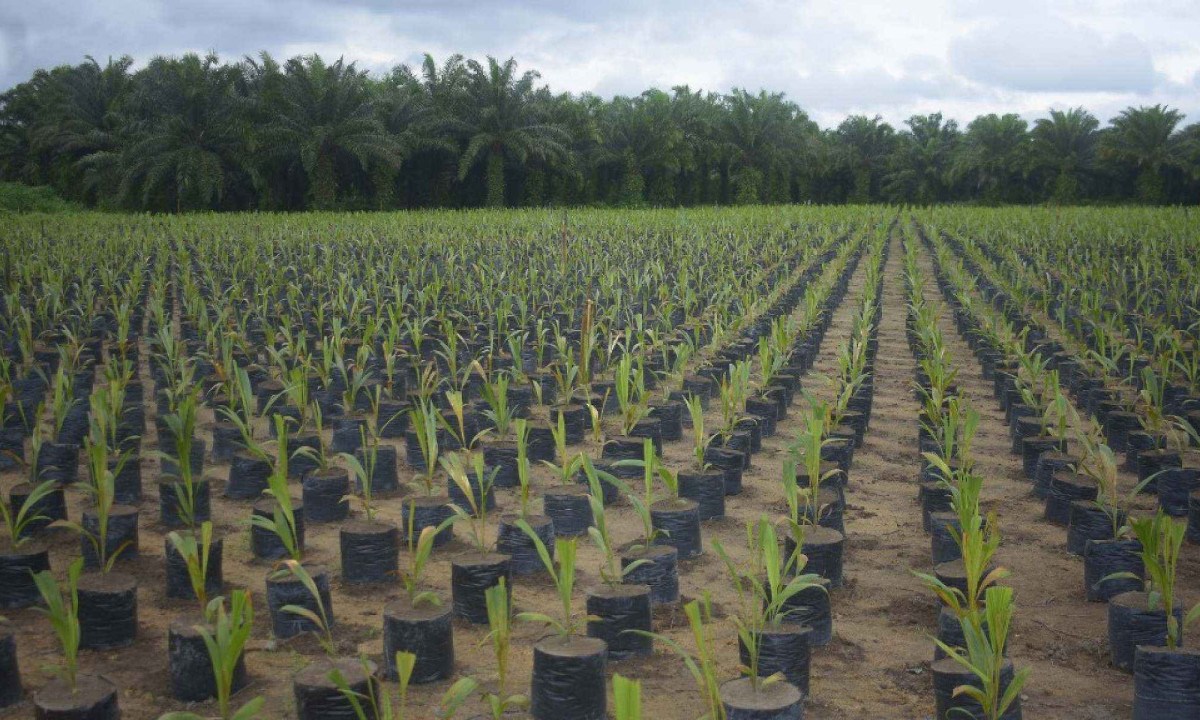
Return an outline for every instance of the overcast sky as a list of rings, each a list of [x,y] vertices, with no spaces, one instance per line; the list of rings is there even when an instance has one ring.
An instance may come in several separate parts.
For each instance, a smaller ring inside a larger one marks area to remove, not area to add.
[[[1163,102],[1187,112],[1189,122],[1200,121],[1200,0],[683,0],[491,0],[0,0],[0,89],[25,80],[35,68],[129,54],[141,64],[154,55],[213,50],[230,60],[265,49],[280,57],[317,52],[330,58],[342,55],[375,72],[419,61],[422,54],[515,57],[522,67],[538,69],[554,91],[589,91],[608,96],[682,84],[719,92],[738,87],[784,91],[825,127],[852,113],[880,114],[896,124],[912,114],[939,110],[963,122],[986,112],[1014,111],[1033,119],[1049,109],[1083,104],[1105,121],[1125,106]]]

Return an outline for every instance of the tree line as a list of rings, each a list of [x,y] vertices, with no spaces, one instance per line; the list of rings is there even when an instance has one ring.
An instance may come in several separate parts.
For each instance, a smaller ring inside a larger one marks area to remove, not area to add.
[[[681,86],[606,100],[592,94],[553,93],[534,71],[521,71],[514,60],[470,60],[458,55],[375,76],[342,59],[330,63],[315,54],[279,62],[266,53],[230,64],[211,54],[155,58],[136,72],[130,57],[43,70],[0,95],[0,179],[50,186],[65,198],[93,207],[147,211],[352,209],[566,205],[663,206],[805,202],[997,203],[1084,202],[1196,203],[1200,198],[1200,123],[1183,126],[1184,114],[1163,105],[1129,107],[1104,125],[1086,109],[1054,110],[1030,124],[1016,114],[984,114],[963,127],[938,113],[912,116],[897,129],[876,116],[850,115],[834,129],[823,129],[782,93],[736,89],[724,95]]]

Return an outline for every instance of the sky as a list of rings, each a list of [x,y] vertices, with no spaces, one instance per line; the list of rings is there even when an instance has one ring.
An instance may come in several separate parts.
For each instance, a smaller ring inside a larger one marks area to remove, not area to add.
[[[515,57],[522,69],[536,69],[554,91],[591,92],[607,97],[681,85],[721,92],[737,87],[782,91],[824,127],[834,126],[850,113],[878,114],[896,125],[911,115],[938,111],[963,123],[988,112],[1017,112],[1031,120],[1051,109],[1084,105],[1104,122],[1129,105],[1166,103],[1187,113],[1189,122],[1200,121],[1200,0],[611,0],[493,0],[489,3],[457,0],[0,0],[0,89],[13,86],[41,67],[130,54],[140,66],[153,56],[214,51],[229,61],[265,50],[280,58],[313,53],[356,61],[360,67],[382,73],[399,64],[418,64],[426,52],[440,61],[449,55]]]

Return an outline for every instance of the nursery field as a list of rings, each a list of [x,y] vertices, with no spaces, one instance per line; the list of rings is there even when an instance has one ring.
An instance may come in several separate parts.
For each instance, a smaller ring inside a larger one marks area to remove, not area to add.
[[[789,207],[736,209],[495,211],[362,214],[139,216],[80,214],[5,218],[0,343],[0,616],[0,718],[608,718],[1166,719],[1200,717],[1200,223],[1184,209]]]

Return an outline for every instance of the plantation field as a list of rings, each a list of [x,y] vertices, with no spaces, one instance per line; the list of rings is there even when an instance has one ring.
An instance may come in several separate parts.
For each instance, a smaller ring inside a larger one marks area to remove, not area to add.
[[[365,214],[138,216],[84,214],[12,216],[0,230],[4,253],[0,371],[0,488],[6,501],[0,573],[0,718],[33,717],[50,705],[120,707],[121,718],[155,718],[175,710],[210,717],[354,718],[352,695],[366,717],[437,718],[449,703],[460,718],[742,718],[756,705],[796,718],[942,718],[956,704],[983,718],[1195,718],[1200,657],[1191,653],[1200,625],[1166,621],[1172,601],[1185,617],[1200,598],[1200,223],[1185,209],[785,207],[735,209],[498,211]],[[224,642],[230,699],[199,630],[243,632],[244,645]],[[935,661],[935,636],[989,679],[970,677],[953,658]],[[396,650],[414,653],[411,684],[395,682]],[[983,705],[951,690],[965,682],[983,688]],[[612,676],[640,681],[640,714],[630,708],[630,687]],[[395,705],[395,715],[371,709],[367,695]],[[68,568],[85,558],[74,599]]]

